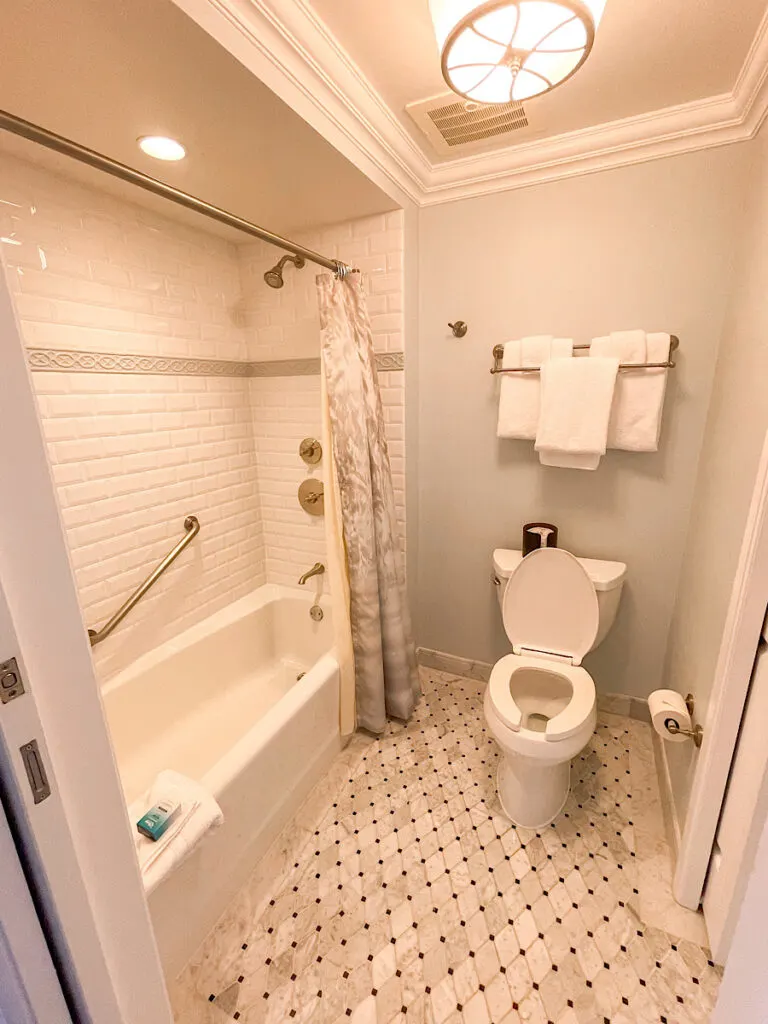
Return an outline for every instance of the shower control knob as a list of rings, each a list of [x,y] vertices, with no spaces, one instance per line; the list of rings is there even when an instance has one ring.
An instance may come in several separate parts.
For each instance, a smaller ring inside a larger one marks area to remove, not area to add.
[[[322,456],[322,445],[317,439],[309,437],[302,440],[299,447],[299,452],[300,456],[306,464],[310,465],[318,463]]]

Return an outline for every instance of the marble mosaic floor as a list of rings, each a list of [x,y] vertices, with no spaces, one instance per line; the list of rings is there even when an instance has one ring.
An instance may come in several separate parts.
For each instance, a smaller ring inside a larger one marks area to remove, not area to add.
[[[484,724],[481,683],[422,668],[425,694],[409,725],[393,724],[381,739],[356,737],[311,805],[317,826],[301,844],[293,843],[287,869],[274,882],[266,900],[244,889],[178,981],[172,992],[178,1024],[286,1024],[291,1021],[336,1024],[627,1024],[634,1022],[681,1024],[708,1021],[722,973],[710,960],[701,918],[674,905],[669,893],[670,863],[663,832],[649,725],[617,715],[603,713],[589,747],[574,761],[570,799],[556,823],[537,832],[513,827],[501,812],[494,789],[498,751]]]

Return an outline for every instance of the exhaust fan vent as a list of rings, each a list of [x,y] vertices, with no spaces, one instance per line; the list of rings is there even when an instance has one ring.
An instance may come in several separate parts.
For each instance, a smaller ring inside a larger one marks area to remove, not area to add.
[[[457,100],[450,94],[407,105],[407,111],[440,152],[454,152],[456,147],[465,146],[475,143],[484,143],[528,126],[528,120],[523,105],[519,103],[491,104],[479,104],[471,101]],[[451,96],[452,102],[444,101]]]

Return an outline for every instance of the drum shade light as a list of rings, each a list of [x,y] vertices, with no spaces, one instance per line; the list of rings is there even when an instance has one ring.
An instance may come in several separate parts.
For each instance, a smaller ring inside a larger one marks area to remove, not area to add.
[[[482,103],[520,102],[551,90],[571,77],[585,61],[593,45],[596,29],[603,12],[606,0],[495,0],[479,4],[474,0],[430,0],[430,8],[441,56],[443,76],[452,90],[467,99]]]

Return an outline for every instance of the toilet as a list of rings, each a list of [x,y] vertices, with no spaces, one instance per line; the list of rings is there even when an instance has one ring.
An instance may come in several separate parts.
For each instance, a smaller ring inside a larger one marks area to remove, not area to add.
[[[596,725],[596,690],[591,676],[581,665],[582,658],[602,641],[614,622],[626,573],[625,563],[578,558],[562,548],[540,548],[523,557],[522,551],[499,549],[493,552],[494,576],[505,629],[513,649],[492,667],[483,706],[488,727],[503,751],[497,778],[499,798],[504,812],[517,825],[535,829],[549,824],[563,808],[570,789],[570,761],[587,745]]]

